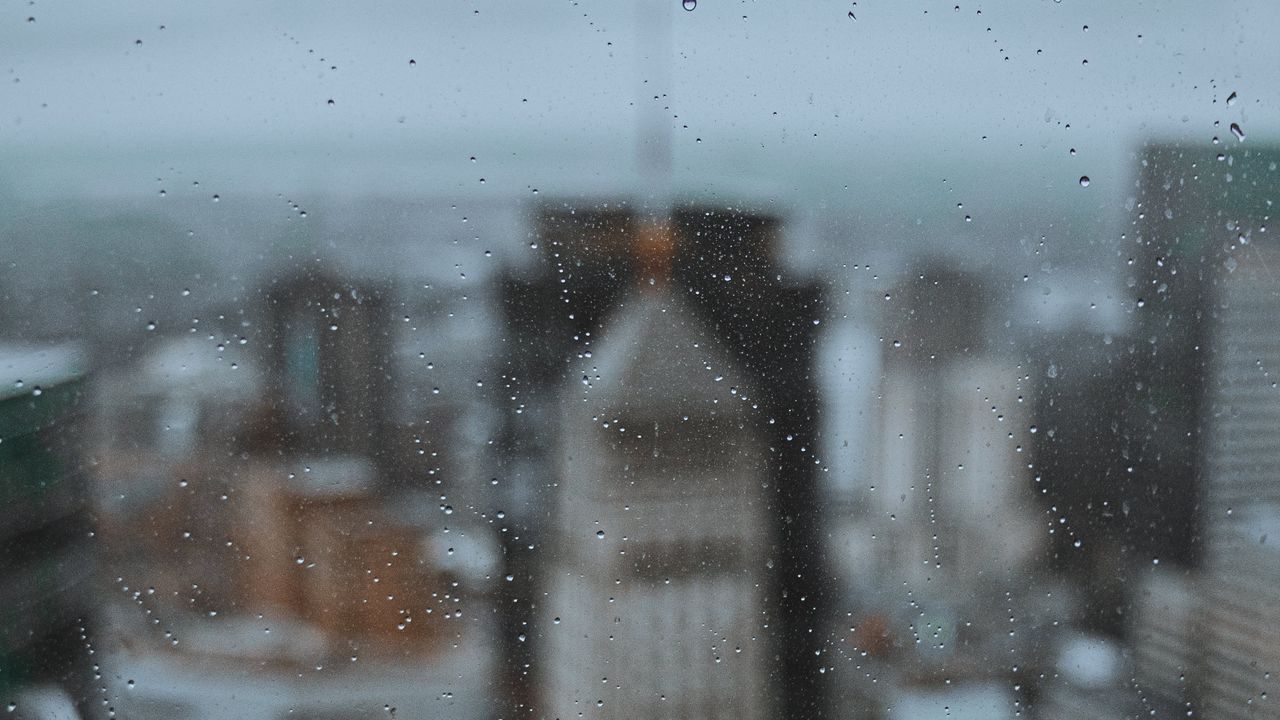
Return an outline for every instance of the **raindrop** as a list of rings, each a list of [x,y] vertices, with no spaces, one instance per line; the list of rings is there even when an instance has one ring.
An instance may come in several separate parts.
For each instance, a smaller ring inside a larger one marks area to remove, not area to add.
[[[1234,105],[1237,99],[1237,92],[1231,92],[1227,98],[1226,101],[1227,106],[1231,106]]]
[[[1081,187],[1088,187],[1090,184],[1090,178],[1087,176],[1081,176],[1079,179],[1079,183]]]
[[[605,532],[602,530],[598,530],[596,533],[596,537],[599,539],[603,539],[605,536]]]
[[[684,10],[688,11],[692,11],[696,8],[697,4],[697,0],[682,0],[682,6]]]
[[[1244,141],[1245,137],[1245,134],[1238,123],[1231,123],[1229,128],[1238,141]]]

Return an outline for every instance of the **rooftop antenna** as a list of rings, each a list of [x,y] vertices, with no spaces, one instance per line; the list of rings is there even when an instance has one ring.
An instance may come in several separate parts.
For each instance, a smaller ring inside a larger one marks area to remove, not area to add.
[[[637,53],[636,82],[636,165],[640,181],[640,191],[650,212],[655,219],[665,219],[669,213],[671,201],[672,133],[669,100],[669,94],[672,82],[672,15],[682,6],[675,0],[635,0]]]

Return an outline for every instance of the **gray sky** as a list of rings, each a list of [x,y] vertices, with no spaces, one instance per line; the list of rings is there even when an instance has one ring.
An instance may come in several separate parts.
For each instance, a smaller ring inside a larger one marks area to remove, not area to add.
[[[599,192],[634,183],[638,79],[662,76],[640,67],[636,2],[227,2],[199,5],[128,0],[114,3],[9,3],[0,17],[0,188],[37,198],[156,193],[157,177],[169,192],[481,195]],[[1121,197],[1133,171],[1129,150],[1149,136],[1208,142],[1215,134],[1234,146],[1227,123],[1240,122],[1250,143],[1277,136],[1278,5],[1267,0],[1129,2],[1066,0],[955,1],[766,3],[702,0],[688,13],[674,0],[645,0],[648,12],[668,14],[672,28],[669,98],[676,188],[699,193],[750,193],[789,200],[851,194],[883,205],[943,181],[977,205],[1019,194],[1034,200],[1080,191],[1077,177],[1089,174],[1093,198]]]

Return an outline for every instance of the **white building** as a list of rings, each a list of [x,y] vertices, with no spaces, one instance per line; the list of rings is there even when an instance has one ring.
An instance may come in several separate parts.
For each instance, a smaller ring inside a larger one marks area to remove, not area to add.
[[[562,470],[556,490],[557,535],[539,632],[545,648],[541,670],[546,678],[542,714],[562,718],[688,717],[749,719],[769,716],[769,632],[764,599],[772,545],[769,527],[769,450],[757,428],[763,422],[735,365],[686,306],[659,287],[623,302],[583,369],[582,382],[566,391],[562,407]]]
[[[1202,710],[1204,718],[1280,718],[1280,687],[1280,544],[1280,440],[1276,435],[1280,419],[1280,333],[1280,283],[1275,274],[1280,268],[1280,251],[1255,245],[1242,247],[1221,273],[1213,325],[1203,531],[1205,541],[1201,609],[1203,659]]]

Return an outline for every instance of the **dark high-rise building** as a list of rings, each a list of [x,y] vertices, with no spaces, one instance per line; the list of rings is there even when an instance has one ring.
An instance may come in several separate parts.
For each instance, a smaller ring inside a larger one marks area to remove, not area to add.
[[[558,399],[568,382],[582,381],[578,359],[591,357],[595,339],[623,296],[660,275],[670,277],[670,295],[687,308],[745,375],[744,382],[757,390],[755,408],[766,456],[766,509],[771,559],[759,632],[774,648],[767,696],[788,717],[814,717],[824,706],[820,651],[824,645],[826,576],[823,567],[814,452],[818,405],[812,366],[816,331],[822,315],[821,294],[816,285],[786,280],[774,254],[781,223],[775,218],[747,212],[684,207],[652,222],[625,205],[576,208],[567,205],[543,208],[535,219],[539,257],[533,267],[504,279],[501,291],[506,322],[503,337],[507,347],[496,394],[503,422],[497,443],[509,511],[507,541],[508,574],[504,638],[509,639],[508,676],[517,704],[533,702],[539,650],[530,600],[540,597],[538,547],[555,497]],[[666,240],[654,239],[655,227]]]
[[[264,412],[262,444],[279,444],[284,451],[309,453],[330,452],[378,457],[384,437],[390,385],[390,320],[385,291],[380,287],[344,281],[320,269],[309,269],[304,273],[273,281],[265,288],[264,324],[266,336],[267,406]]]
[[[1127,542],[1140,551],[1156,553],[1165,560],[1191,562],[1199,554],[1206,443],[1207,334],[1216,284],[1258,246],[1271,244],[1267,225],[1280,176],[1280,149],[1232,144],[1213,148],[1152,145],[1141,150],[1133,224],[1121,247],[1132,247],[1129,281],[1135,323],[1129,344],[1133,373],[1126,387],[1129,467],[1116,481],[1129,522]]]
[[[92,678],[87,643],[93,640],[94,607],[89,589],[94,560],[89,489],[81,459],[82,425],[80,421],[85,367],[79,352],[70,346],[42,347],[0,345],[0,505],[5,511],[0,521],[0,700],[20,717],[46,717],[46,709],[79,707],[77,713],[93,712],[102,697],[91,697]]]

